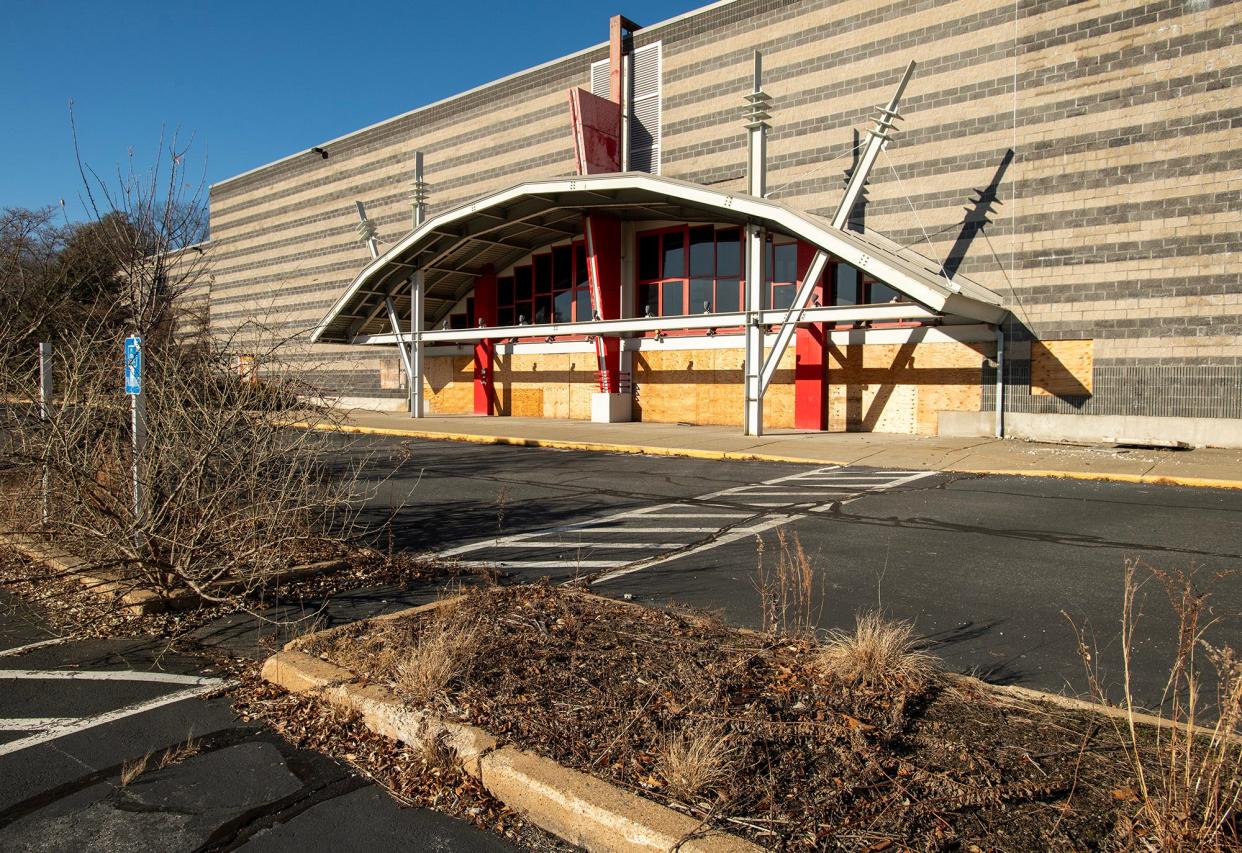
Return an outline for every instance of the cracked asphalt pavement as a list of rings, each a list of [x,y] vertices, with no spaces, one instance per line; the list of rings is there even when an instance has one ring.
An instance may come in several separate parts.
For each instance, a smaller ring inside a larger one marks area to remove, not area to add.
[[[1105,685],[1115,698],[1121,682],[1119,636],[1124,570],[1128,561],[1193,574],[1200,588],[1212,590],[1210,640],[1238,642],[1242,622],[1242,491],[1048,478],[940,473],[845,499],[817,512],[804,505],[764,510],[794,516],[781,526],[797,535],[815,567],[815,621],[824,630],[850,628],[856,613],[873,607],[912,623],[949,668],[1001,683],[1081,696],[1088,688],[1073,625],[1085,629]],[[688,514],[757,509],[741,500],[737,488],[810,473],[823,466],[636,456],[374,437],[360,442],[377,470],[387,472],[408,453],[399,470],[382,483],[375,503],[386,511],[400,507],[392,524],[399,547],[440,551],[556,527],[567,528],[660,504],[676,504]],[[597,593],[660,605],[677,603],[719,612],[736,624],[757,627],[762,619],[754,583],[758,538],[765,538],[767,559],[774,558],[775,528],[713,544],[729,527],[702,533],[694,546],[625,575],[602,570],[592,588]],[[1155,707],[1161,700],[1177,635],[1176,621],[1160,583],[1150,579],[1140,591],[1141,614],[1135,637],[1133,685],[1141,701]],[[574,562],[596,556],[568,539],[560,568],[504,566],[514,580],[567,579],[582,573]],[[626,559],[651,557],[639,550]]]
[[[848,628],[857,612],[872,607],[911,622],[951,669],[1039,689],[1080,693],[1086,685],[1070,618],[1087,628],[1108,683],[1115,686],[1123,571],[1128,559],[1194,573],[1203,583],[1242,564],[1242,492],[1000,476],[930,474],[774,463],[682,459],[369,437],[351,443],[346,455],[364,458],[375,489],[367,520],[390,522],[394,547],[440,553],[479,543],[511,543],[526,557],[506,561],[507,581],[566,580],[593,574],[595,592],[657,605],[677,603],[720,612],[733,623],[757,627],[761,614],[754,582],[758,539],[772,560],[780,527],[795,533],[815,566],[815,621],[821,630]],[[293,748],[268,729],[237,721],[226,699],[189,696],[220,675],[202,657],[167,655],[162,642],[129,638],[54,642],[11,655],[4,651],[49,641],[51,634],[38,617],[0,592],[0,850],[481,850],[513,850],[506,842],[438,813],[402,807],[330,757]],[[1135,687],[1147,704],[1158,704],[1177,630],[1158,583],[1146,585],[1137,639]],[[376,588],[340,593],[324,605],[323,624],[337,624],[428,601],[440,590]],[[264,623],[234,615],[195,631],[190,640],[256,658],[280,638]],[[1209,638],[1237,640],[1242,623],[1242,576],[1216,579]],[[203,748],[193,757],[120,785],[124,763],[185,741],[192,734]]]
[[[189,698],[148,707],[185,689],[185,682],[166,681],[176,677],[210,679],[219,675],[199,657],[167,654],[164,641],[145,639],[89,639],[37,646],[21,654],[6,651],[49,641],[49,632],[24,609],[0,598],[0,851],[283,851],[424,850],[447,851],[514,851],[506,841],[445,815],[424,809],[401,807],[382,790],[329,757],[294,747],[263,726],[238,721],[225,698]],[[159,755],[193,737],[198,753],[166,767],[158,768]],[[124,766],[152,753],[149,767],[127,785],[120,781]],[[51,718],[62,721],[61,728],[36,728]]]

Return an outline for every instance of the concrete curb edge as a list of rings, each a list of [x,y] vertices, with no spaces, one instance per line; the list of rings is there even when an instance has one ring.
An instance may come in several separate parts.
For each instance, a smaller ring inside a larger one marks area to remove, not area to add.
[[[424,710],[409,710],[387,687],[359,682],[353,672],[298,650],[302,637],[268,659],[261,669],[262,678],[293,693],[313,693],[333,705],[358,713],[370,729],[391,739],[418,747],[441,740],[453,749],[464,772],[476,777],[489,793],[542,828],[593,853],[650,853],[676,850],[688,853],[759,853],[763,848],[727,833],[713,832],[701,835],[699,820],[537,755],[498,742],[493,736],[476,727],[442,719]],[[438,603],[418,609],[433,609]]]

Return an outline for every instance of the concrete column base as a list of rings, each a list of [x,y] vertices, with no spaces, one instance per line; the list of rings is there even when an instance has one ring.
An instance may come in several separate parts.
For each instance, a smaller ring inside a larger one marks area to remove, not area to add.
[[[610,393],[597,392],[592,394],[591,408],[592,416],[591,420],[595,423],[617,423],[630,422],[632,418],[632,394]]]

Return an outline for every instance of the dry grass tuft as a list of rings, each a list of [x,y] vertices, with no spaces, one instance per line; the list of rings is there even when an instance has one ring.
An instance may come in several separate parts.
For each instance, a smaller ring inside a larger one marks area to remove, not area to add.
[[[728,734],[723,727],[713,724],[691,723],[678,731],[665,736],[659,750],[657,768],[671,792],[678,797],[691,798],[727,779],[735,749],[730,746]]]
[[[148,753],[140,758],[125,762],[122,766],[120,781],[122,787],[127,787],[146,771],[152,754]]]
[[[426,702],[443,690],[468,662],[475,652],[481,639],[481,629],[476,621],[462,618],[459,610],[454,608],[448,612],[439,614],[425,626],[396,665],[396,682],[399,689],[416,702]]]
[[[191,733],[184,742],[170,747],[161,756],[157,764],[157,769],[162,769],[185,760],[197,754],[200,750],[200,746],[194,739]]]
[[[858,615],[854,632],[833,632],[819,659],[821,668],[846,684],[874,687],[896,684],[910,691],[920,691],[931,681],[938,669],[938,658],[917,648],[913,625],[905,622],[887,620],[876,611]]]

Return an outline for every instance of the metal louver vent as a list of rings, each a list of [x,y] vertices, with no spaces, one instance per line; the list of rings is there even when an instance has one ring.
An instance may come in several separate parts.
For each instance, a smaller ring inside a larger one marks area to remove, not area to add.
[[[633,51],[630,63],[632,73],[631,81],[630,170],[658,174],[660,170],[660,137],[662,74],[662,44],[658,42]],[[591,64],[590,70],[590,89],[593,94],[607,98],[609,94],[609,61],[605,59]]]
[[[633,71],[631,90],[630,166],[632,170],[660,174],[660,129],[661,111],[662,45],[658,42],[633,51],[631,67]]]
[[[609,96],[609,68],[610,64],[609,60],[605,59],[591,64],[590,71],[590,90],[595,96],[606,98]]]

